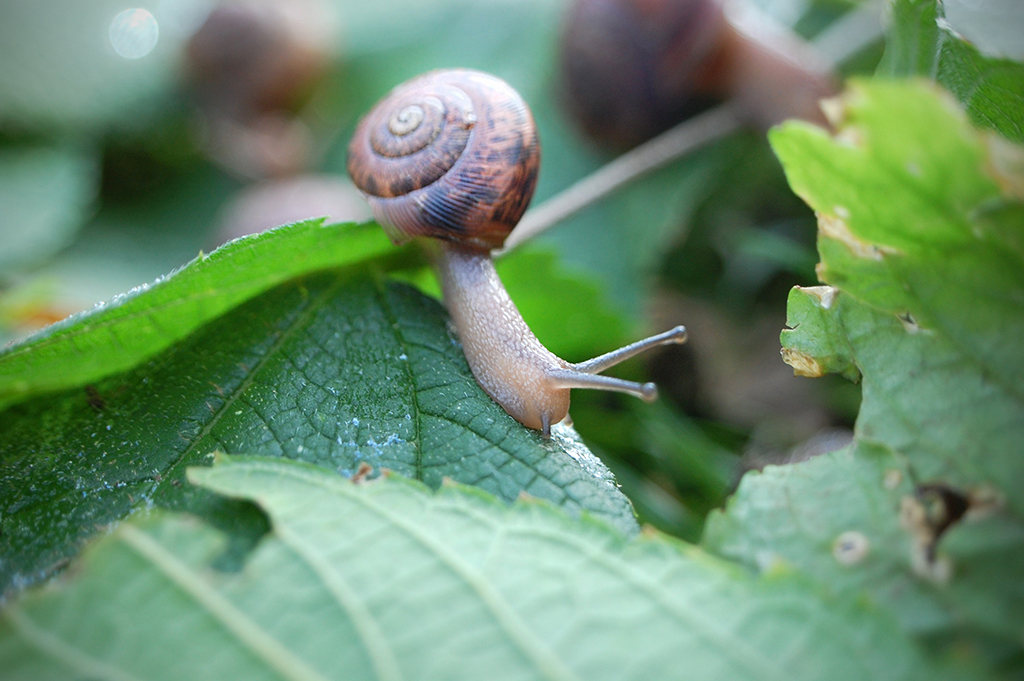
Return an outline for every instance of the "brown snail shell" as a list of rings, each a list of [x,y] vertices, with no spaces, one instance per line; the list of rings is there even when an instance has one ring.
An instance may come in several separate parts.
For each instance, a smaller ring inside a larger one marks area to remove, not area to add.
[[[481,72],[461,69],[430,72],[396,87],[361,120],[349,145],[348,171],[357,187],[366,195],[376,219],[397,244],[417,235],[438,238],[482,250],[498,249],[527,208],[534,191],[539,164],[539,146],[533,117],[522,98],[505,81]]]

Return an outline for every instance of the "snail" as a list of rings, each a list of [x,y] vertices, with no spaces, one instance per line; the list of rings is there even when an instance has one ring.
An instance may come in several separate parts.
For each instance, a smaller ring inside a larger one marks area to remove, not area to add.
[[[365,194],[375,217],[397,244],[421,235],[439,241],[436,262],[445,302],[473,375],[484,391],[520,423],[549,437],[552,426],[567,417],[571,388],[591,388],[628,393],[649,401],[656,398],[656,387],[597,374],[651,347],[686,341],[686,329],[681,326],[582,363],[568,363],[547,350],[529,329],[497,275],[490,251],[499,247],[525,211],[535,187],[539,163],[539,145],[532,115],[520,95],[502,80],[484,73],[463,69],[431,72],[396,87],[360,121],[349,145],[348,171],[357,187]]]
[[[185,53],[185,67],[193,91],[203,105],[240,120],[268,112],[291,110],[325,72],[333,56],[337,28],[329,7],[321,0],[224,0],[212,9],[188,41]]]
[[[331,6],[323,0],[224,0],[211,10],[186,44],[184,69],[196,108],[198,140],[206,155],[226,169],[247,179],[289,176],[311,166],[314,154],[313,133],[295,111],[309,99],[335,59],[338,27]]]
[[[828,67],[801,38],[781,29],[736,0],[575,0],[566,14],[560,54],[564,98],[571,113],[588,135],[615,148],[631,148],[714,103],[730,99],[747,121],[764,129],[793,116],[825,125],[818,101],[837,92]]]

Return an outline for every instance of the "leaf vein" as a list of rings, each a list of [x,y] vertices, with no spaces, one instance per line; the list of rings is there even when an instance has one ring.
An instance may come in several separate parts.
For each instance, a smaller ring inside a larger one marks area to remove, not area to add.
[[[224,627],[248,650],[257,658],[263,661],[289,681],[326,681],[325,677],[296,656],[276,638],[261,627],[223,595],[205,582],[189,567],[180,561],[149,535],[127,523],[119,529],[118,538],[142,557],[190,597]]]

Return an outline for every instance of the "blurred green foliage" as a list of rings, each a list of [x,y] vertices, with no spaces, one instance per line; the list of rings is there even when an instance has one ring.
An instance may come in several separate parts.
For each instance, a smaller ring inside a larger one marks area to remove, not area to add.
[[[744,370],[784,376],[788,369],[745,360],[752,347],[764,347],[783,320],[783,293],[791,284],[812,282],[814,226],[810,213],[788,190],[777,163],[761,136],[745,133],[684,158],[580,213],[501,265],[509,287],[539,337],[570,359],[583,359],[666,324],[687,323],[702,341],[700,353],[685,347],[656,361],[653,371],[668,402],[652,411],[610,395],[577,395],[573,415],[590,442],[617,472],[645,522],[696,540],[706,511],[719,505],[738,477],[745,440],[755,431],[767,438],[766,448],[782,452],[822,426],[849,423],[854,411],[829,409],[817,386],[793,390],[800,418],[789,424],[781,403],[767,425],[749,409],[729,409],[736,400],[755,403],[761,396],[735,395],[758,378],[736,379]],[[63,212],[50,221],[65,234],[61,241],[18,220],[11,228],[22,239],[34,234],[40,255],[29,261],[0,261],[0,331],[10,340],[32,327],[156,279],[216,245],[231,203],[253,184],[208,157],[203,114],[184,74],[183,38],[175,27],[187,25],[187,4],[146,6],[166,29],[152,54],[137,60],[121,59],[109,47],[78,55],[81,37],[44,56],[22,38],[7,44],[25,64],[45,58],[67,66],[40,73],[33,93],[60,92],[61,97],[32,94],[13,76],[0,82],[0,93],[19,92],[19,107],[0,112],[0,134],[10,150],[29,141],[43,149],[72,139],[85,167],[100,167],[99,182],[76,180],[64,190]],[[562,8],[560,3],[440,0],[430,3],[391,1],[365,5],[327,3],[340,28],[329,65],[318,86],[292,111],[311,135],[310,171],[343,174],[346,141],[358,117],[395,84],[429,69],[458,66],[487,70],[509,81],[528,101],[538,122],[543,151],[538,203],[568,186],[612,157],[577,132],[561,107],[556,58]],[[44,35],[40,17],[52,14],[54,30],[70,31],[69,23],[103,28],[116,12],[108,4],[72,9],[59,0],[39,4],[31,18],[0,9],[7,32],[18,24],[26,34]],[[753,315],[763,321],[740,345],[720,329],[696,327],[677,303],[695,299],[726,327]],[[809,31],[824,25],[849,6],[824,2],[811,6],[805,24]],[[635,360],[620,375],[639,379],[646,370]],[[90,68],[96,81],[79,82],[73,67]],[[32,211],[30,192],[18,192],[19,209]],[[692,473],[685,461],[705,462],[706,473]],[[735,375],[728,388],[720,389],[722,370]],[[679,297],[666,306],[657,290]],[[39,185],[51,197],[58,190]],[[98,28],[92,39],[107,38]]]

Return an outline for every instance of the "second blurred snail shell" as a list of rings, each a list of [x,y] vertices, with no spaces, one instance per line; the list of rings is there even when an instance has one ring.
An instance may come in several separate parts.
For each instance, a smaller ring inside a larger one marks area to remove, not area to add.
[[[463,244],[483,251],[500,247],[526,209],[534,190],[539,164],[539,148],[534,121],[521,97],[502,80],[480,72],[461,69],[432,72],[398,86],[361,120],[349,146],[348,170],[358,188],[366,195],[374,213],[394,241],[401,242],[415,236],[428,236]]]
[[[572,115],[589,136],[611,148],[631,148],[716,102],[733,98],[750,122],[765,128],[791,116],[824,122],[816,101],[833,93],[834,87],[827,68],[799,38],[781,31],[746,25],[749,13],[743,3],[723,4],[727,0],[574,0],[567,14],[561,42],[562,81],[565,101]]]
[[[585,132],[612,147],[629,147],[651,137],[724,96],[716,87],[721,48],[718,38],[724,28],[725,20],[720,6],[711,0],[576,0],[567,13],[561,44],[562,79],[566,104]]]

